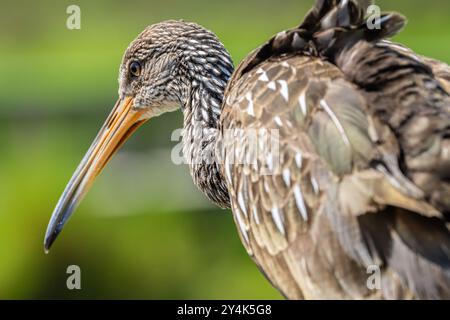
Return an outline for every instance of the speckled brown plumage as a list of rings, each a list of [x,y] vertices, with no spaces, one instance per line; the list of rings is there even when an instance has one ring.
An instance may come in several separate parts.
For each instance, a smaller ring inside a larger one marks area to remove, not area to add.
[[[228,181],[233,211],[244,244],[248,252],[274,285],[288,298],[421,298],[430,299],[450,297],[450,237],[448,227],[450,191],[450,102],[448,83],[450,69],[446,64],[418,56],[405,47],[383,40],[384,35],[393,35],[403,23],[402,16],[391,14],[377,35],[366,29],[362,14],[343,20],[343,26],[329,16],[360,11],[346,8],[340,1],[319,1],[307,17],[307,31],[302,27],[278,34],[241,63],[230,82],[221,119],[222,129],[251,128],[270,128],[279,130],[280,165],[273,175],[262,175],[260,169],[269,163],[270,151],[263,149],[257,165],[233,165]],[[367,267],[380,266],[382,274],[381,290],[370,290],[367,286]],[[225,152],[225,173],[228,154],[246,154],[251,145],[243,139],[229,144],[229,153]],[[323,20],[336,22],[323,29]]]

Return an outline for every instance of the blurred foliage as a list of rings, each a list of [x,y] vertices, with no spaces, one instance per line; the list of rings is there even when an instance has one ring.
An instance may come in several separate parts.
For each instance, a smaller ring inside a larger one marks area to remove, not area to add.
[[[0,1],[0,298],[189,298],[230,298],[282,298],[262,276],[241,245],[230,213],[215,209],[193,186],[186,167],[173,165],[170,160],[170,149],[176,142],[170,142],[171,131],[182,124],[181,113],[174,113],[161,117],[144,127],[129,142],[103,173],[48,255],[43,253],[42,240],[49,217],[64,186],[114,102],[117,91],[117,71],[123,52],[131,40],[147,25],[166,19],[183,19],[199,23],[215,32],[224,43],[237,63],[250,51],[276,32],[299,24],[312,1],[285,0],[209,1],[204,0],[76,1]],[[450,2],[446,0],[398,0],[394,2],[386,0],[376,2],[385,10],[398,10],[409,18],[409,25],[395,40],[404,43],[420,53],[449,62],[450,58]],[[82,272],[82,291],[66,290],[66,267],[72,264],[80,265]],[[67,30],[66,25],[66,9],[71,3],[81,6],[82,30]]]

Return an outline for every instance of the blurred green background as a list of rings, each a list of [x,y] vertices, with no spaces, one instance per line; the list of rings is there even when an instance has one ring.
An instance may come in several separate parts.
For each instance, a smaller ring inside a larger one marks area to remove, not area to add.
[[[182,125],[181,113],[173,113],[161,117],[140,129],[108,166],[65,229],[49,254],[44,254],[42,243],[48,219],[65,185],[115,101],[117,93],[117,73],[122,54],[130,41],[147,25],[167,19],[183,19],[199,23],[215,32],[229,50],[236,64],[252,49],[278,31],[298,25],[313,0],[246,0],[208,1],[204,0],[126,1],[0,1],[0,299],[29,298],[45,299],[98,298],[263,299],[282,298],[263,278],[241,245],[230,213],[215,208],[195,189],[185,166],[175,166],[170,159],[171,148],[177,143],[170,141],[171,132]],[[398,10],[409,18],[408,27],[396,39],[422,54],[450,62],[450,2],[446,0],[387,0],[376,2],[385,10]],[[69,291],[66,287],[66,267],[72,264],[80,265],[82,273],[82,290]],[[66,25],[66,7],[72,3],[81,7],[81,30],[67,30]]]

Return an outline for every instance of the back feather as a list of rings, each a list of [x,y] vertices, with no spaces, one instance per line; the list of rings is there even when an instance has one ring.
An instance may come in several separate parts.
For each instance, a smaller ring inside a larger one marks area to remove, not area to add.
[[[361,40],[373,42],[394,36],[405,26],[406,20],[403,16],[397,13],[381,13],[380,17],[367,16],[367,8],[374,2],[370,0],[317,0],[314,7],[309,12],[301,25],[295,28],[278,33],[265,44],[250,54],[251,58],[246,65],[237,70],[238,74],[242,75],[269,58],[289,53],[294,53],[319,57],[333,61],[338,54]]]

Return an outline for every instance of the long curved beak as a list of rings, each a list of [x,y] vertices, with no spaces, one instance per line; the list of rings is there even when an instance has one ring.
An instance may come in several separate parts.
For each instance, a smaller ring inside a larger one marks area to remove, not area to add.
[[[49,222],[46,233],[44,243],[45,252],[47,252],[69,218],[91,186],[93,182],[114,154],[137,128],[147,120],[144,116],[144,111],[133,109],[133,98],[127,97],[118,100],[115,106],[110,114],[84,157],[67,185],[56,206]]]

